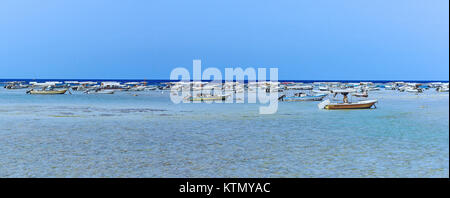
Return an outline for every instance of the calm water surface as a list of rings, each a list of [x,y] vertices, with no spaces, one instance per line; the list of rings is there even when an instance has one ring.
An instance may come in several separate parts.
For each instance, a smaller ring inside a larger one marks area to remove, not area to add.
[[[122,92],[111,95],[88,95],[80,93],[48,96],[26,95],[24,90],[6,90],[0,87],[0,177],[449,177],[449,94],[429,90],[419,95],[384,90],[370,93],[371,98],[378,99],[377,109],[367,110],[337,111],[318,110],[316,102],[280,102],[278,112],[272,115],[258,115],[259,104],[174,104],[170,101],[168,92],[154,91],[133,93]]]

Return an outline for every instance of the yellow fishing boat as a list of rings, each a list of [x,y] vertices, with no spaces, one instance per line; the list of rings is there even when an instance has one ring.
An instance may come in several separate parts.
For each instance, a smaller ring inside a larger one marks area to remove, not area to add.
[[[26,92],[29,94],[33,94],[48,95],[61,94],[65,94],[65,92],[69,89],[55,90],[34,90],[32,89]]]

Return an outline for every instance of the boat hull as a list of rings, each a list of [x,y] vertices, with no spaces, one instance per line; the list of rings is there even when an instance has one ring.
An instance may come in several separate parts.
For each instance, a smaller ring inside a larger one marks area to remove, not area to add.
[[[298,97],[287,97],[282,100],[287,101],[321,101],[326,95],[322,96],[314,96]]]
[[[186,100],[193,101],[216,101],[220,100],[223,101],[227,99],[230,95],[220,95],[216,96],[205,96],[201,97],[203,96],[198,97],[200,96],[192,97],[192,96],[185,98]]]
[[[113,90],[104,90],[102,91],[91,91],[93,92],[89,91],[85,93],[89,94],[113,94],[116,92]]]
[[[363,97],[367,98],[369,96],[366,94],[353,94],[353,96],[358,97]]]
[[[64,93],[68,90],[66,89],[62,90],[50,90],[46,91],[45,89],[44,91],[38,90],[33,90],[29,91],[29,94],[44,95],[49,95],[62,94],[66,94]]]
[[[227,98],[224,96],[220,97],[196,97],[192,98],[192,97],[187,100],[191,101],[213,101],[220,100],[224,100]]]
[[[377,101],[372,101],[370,102],[358,103],[340,104],[329,104],[325,106],[325,109],[332,110],[352,109],[368,109],[372,107]]]

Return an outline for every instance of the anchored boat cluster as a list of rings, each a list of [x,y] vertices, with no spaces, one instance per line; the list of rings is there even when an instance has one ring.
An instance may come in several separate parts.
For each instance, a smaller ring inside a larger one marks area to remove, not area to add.
[[[37,82],[14,81],[10,82],[3,82],[5,89],[26,89],[25,93],[30,94],[40,94],[47,95],[71,93],[74,91],[89,94],[113,94],[118,91],[134,91],[170,90],[171,94],[177,94],[181,91],[189,91],[189,93],[197,93],[188,95],[183,99],[191,101],[208,101],[225,100],[230,97],[234,93],[258,93],[263,92],[270,93],[277,92],[279,101],[323,101],[317,105],[321,109],[366,109],[374,107],[378,101],[374,99],[369,100],[363,99],[369,97],[369,92],[374,91],[378,91],[382,89],[419,94],[428,89],[434,89],[438,92],[449,92],[449,83],[438,82],[424,83],[392,82],[384,83],[362,82],[355,83],[333,82],[315,82],[311,83],[291,82],[226,82],[183,81],[173,82],[160,82],[150,85],[146,81],[138,82],[127,82],[123,83],[114,81],[106,81],[102,82],[90,81],[67,81],[61,82],[57,81]],[[349,100],[349,96],[357,97],[362,99],[355,102]]]
[[[27,89],[26,94],[40,94],[44,95],[63,94],[67,92],[71,93],[71,91],[79,91],[88,94],[113,94],[117,91],[139,91],[154,90],[161,89],[161,86],[151,85],[147,85],[147,82],[128,82],[123,84],[119,82],[105,81],[105,82],[83,81],[85,82],[71,81],[66,81],[62,82],[56,81],[49,81],[41,83],[35,82],[29,82],[27,85],[25,81],[14,81],[10,82],[5,82],[4,88],[9,89]]]

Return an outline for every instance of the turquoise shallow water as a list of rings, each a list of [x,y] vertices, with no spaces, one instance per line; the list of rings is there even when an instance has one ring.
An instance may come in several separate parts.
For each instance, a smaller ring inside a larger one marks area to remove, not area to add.
[[[258,115],[258,104],[172,104],[167,92],[154,91],[133,93],[123,92],[112,95],[89,95],[78,93],[70,95],[38,96],[24,94],[24,90],[6,90],[0,87],[0,177],[449,177],[449,94],[428,90],[423,94],[417,95],[392,91],[370,92],[371,98],[378,99],[377,109],[368,110],[336,111],[319,110],[316,102],[280,102],[278,112],[272,115]]]

